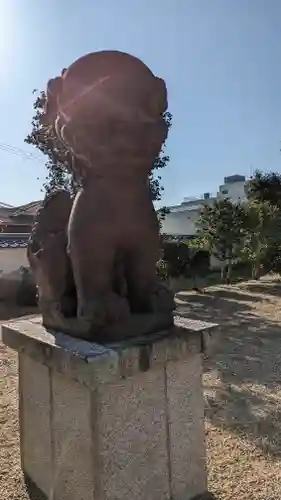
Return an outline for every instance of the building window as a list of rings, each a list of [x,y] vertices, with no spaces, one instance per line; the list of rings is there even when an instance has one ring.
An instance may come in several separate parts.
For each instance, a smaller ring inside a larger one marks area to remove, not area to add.
[[[228,190],[226,189],[222,189],[221,193],[225,195],[229,194],[228,193]]]

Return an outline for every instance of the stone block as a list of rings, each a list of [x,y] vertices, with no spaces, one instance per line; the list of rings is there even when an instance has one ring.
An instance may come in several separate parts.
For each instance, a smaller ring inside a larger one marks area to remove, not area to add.
[[[202,387],[202,357],[199,353],[180,363],[174,362],[168,362],[166,367],[167,387],[167,409],[169,422],[171,474],[171,498],[179,500],[186,500],[186,498],[193,498],[197,495],[207,490],[207,478],[205,462],[206,458],[204,427],[204,403]]]
[[[151,500],[170,499],[167,446],[166,439],[166,428],[164,374],[163,369],[155,369],[127,378],[98,391],[98,405],[96,418],[94,442],[99,442],[99,459],[100,467],[99,476],[100,490],[107,500],[122,500],[126,499]]]
[[[57,373],[58,372],[52,371],[52,425],[53,447],[53,465],[54,471],[51,492],[51,496],[52,500],[76,500],[80,498],[84,500],[93,500],[93,492],[94,488],[93,479],[93,472],[92,449],[94,445],[92,441],[91,420],[91,393],[88,388],[81,385],[77,382]]]
[[[52,454],[51,431],[51,410],[50,401],[51,397],[50,386],[50,372],[49,368],[33,360],[21,352],[19,358],[19,389],[20,411],[20,428],[21,458],[23,470],[29,475],[40,489],[47,495],[49,494],[50,485],[52,484]]]
[[[19,352],[20,364],[20,393],[21,451],[23,468],[32,482],[51,500],[190,500],[207,489],[204,432],[204,408],[202,388],[202,354],[206,344],[206,333],[216,325],[176,318],[174,328],[146,337],[136,338],[115,344],[99,345],[72,338],[60,333],[55,334],[44,329],[38,316],[11,322],[3,326],[2,338],[4,343]]]

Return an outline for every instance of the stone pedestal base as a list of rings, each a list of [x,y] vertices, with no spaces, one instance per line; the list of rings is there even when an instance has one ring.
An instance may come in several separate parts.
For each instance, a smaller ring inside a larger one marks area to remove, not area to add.
[[[204,435],[204,409],[201,378],[202,372],[202,351],[211,338],[210,325],[182,320],[171,331],[110,346],[103,346],[74,339],[63,334],[51,334],[43,328],[39,317],[11,322],[3,326],[2,333],[3,342],[19,352],[20,427],[22,467],[26,475],[44,494],[47,500],[189,500],[207,490]]]

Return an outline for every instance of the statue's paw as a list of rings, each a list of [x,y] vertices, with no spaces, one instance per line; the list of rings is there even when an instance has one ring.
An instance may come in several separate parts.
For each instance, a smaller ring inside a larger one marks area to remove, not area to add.
[[[174,295],[171,289],[168,288],[163,282],[159,282],[155,288],[152,293],[151,299],[151,303],[153,312],[161,312],[159,313],[171,312],[175,309],[176,305],[175,304]]]

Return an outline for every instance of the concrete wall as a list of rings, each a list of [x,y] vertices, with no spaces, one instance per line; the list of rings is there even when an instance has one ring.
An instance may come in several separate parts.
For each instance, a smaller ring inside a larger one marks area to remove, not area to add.
[[[0,248],[0,275],[5,275],[17,270],[22,266],[29,266],[27,258],[27,252],[26,248]]]
[[[34,306],[37,304],[36,289],[33,276],[28,263],[26,252],[26,248],[0,248],[0,301],[5,301],[22,306]],[[22,273],[21,268],[23,266],[30,269],[28,273]]]
[[[164,233],[171,235],[196,235],[196,222],[199,217],[199,210],[187,210],[180,212],[170,212],[165,218],[162,224],[162,229]]]
[[[241,182],[230,183],[224,184],[219,187],[218,198],[229,197],[233,203],[234,202],[244,201],[246,200],[245,187],[245,181],[241,181]]]

